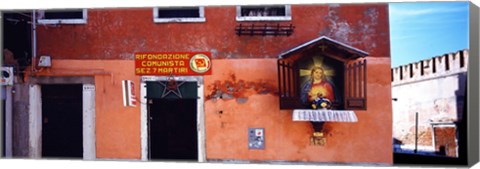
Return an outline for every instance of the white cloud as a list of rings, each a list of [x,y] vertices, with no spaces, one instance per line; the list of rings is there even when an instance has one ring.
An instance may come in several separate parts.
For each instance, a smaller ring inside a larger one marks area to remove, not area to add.
[[[395,41],[404,40],[408,40],[418,38],[418,36],[407,34],[406,33],[402,34],[399,33],[391,36],[391,40],[397,40]]]
[[[403,16],[407,15],[408,16],[413,16],[429,14],[436,12],[434,9],[423,9],[419,10],[407,9],[394,8],[390,8],[390,13],[396,15]]]
[[[461,12],[468,12],[468,5],[464,6],[448,7],[429,7],[418,9],[418,7],[416,8],[405,6],[398,6],[394,4],[390,4],[390,9],[389,7],[390,14],[391,16],[404,17],[415,17],[423,15],[440,14],[452,13]]]

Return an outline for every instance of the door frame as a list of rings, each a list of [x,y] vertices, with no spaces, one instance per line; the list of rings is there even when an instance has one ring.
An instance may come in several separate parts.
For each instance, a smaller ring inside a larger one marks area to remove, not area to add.
[[[2,133],[4,137],[3,138],[3,143],[0,140],[0,143],[4,144],[5,144],[5,149],[2,150],[0,147],[0,151],[1,150],[5,152],[5,158],[12,158],[13,156],[13,104],[13,96],[12,92],[13,90],[13,86],[9,85],[7,86],[2,86],[2,92],[4,92],[5,98],[5,110],[3,118],[5,123],[1,125],[3,125],[0,129],[4,128],[5,133]]]
[[[38,77],[36,78],[32,78],[33,83],[29,85],[29,153],[29,157],[37,159],[42,158],[42,110],[41,87],[42,84],[83,84],[82,89],[82,118],[83,122],[82,126],[83,142],[83,160],[92,160],[96,159],[96,150],[95,118],[95,91],[94,78],[92,77],[42,77]]]
[[[202,76],[181,76],[173,78],[177,81],[197,82],[197,133],[198,155],[198,162],[206,162],[205,141],[205,123],[204,100],[204,86],[203,82],[204,80]],[[140,105],[141,113],[140,117],[141,121],[140,125],[141,131],[141,161],[148,161],[148,124],[147,115],[148,117],[147,93],[146,82],[168,81],[171,76],[142,76],[140,86]]]

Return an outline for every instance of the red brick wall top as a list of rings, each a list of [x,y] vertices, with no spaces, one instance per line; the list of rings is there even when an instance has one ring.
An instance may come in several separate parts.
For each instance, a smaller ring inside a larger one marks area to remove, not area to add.
[[[275,22],[240,22],[235,20],[236,6],[205,7],[205,14],[206,22],[194,23],[153,23],[153,8],[117,9],[88,9],[88,19],[86,24],[72,25],[68,24],[39,26],[37,30],[38,55],[51,55],[53,59],[123,59],[132,60],[135,52],[169,52],[180,51],[185,52],[206,51],[211,52],[214,59],[223,58],[276,58],[279,54],[304,43],[321,36],[327,36],[338,41],[367,52],[374,57],[390,57],[389,29],[388,16],[388,4],[378,4],[314,5],[291,5],[292,20]],[[259,24],[272,23],[286,25],[292,24],[296,27],[292,36],[236,36],[234,29],[237,24]]]

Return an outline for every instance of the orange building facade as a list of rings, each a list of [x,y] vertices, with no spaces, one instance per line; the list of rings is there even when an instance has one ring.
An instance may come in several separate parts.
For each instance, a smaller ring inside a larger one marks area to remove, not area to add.
[[[42,92],[48,92],[41,87],[56,84],[64,85],[75,84],[82,85],[82,126],[81,159],[147,160],[168,159],[180,160],[187,159],[202,162],[216,161],[225,162],[238,161],[261,162],[318,162],[393,164],[392,141],[392,116],[388,4],[325,4],[321,5],[280,5],[285,12],[282,17],[242,17],[242,6],[201,7],[199,21],[164,20],[155,17],[163,13],[154,8],[118,9],[84,9],[85,23],[70,24],[62,23],[38,25],[36,30],[37,56],[51,56],[51,67],[30,69],[25,79],[30,85],[30,117],[29,156],[33,158],[46,158],[43,132],[52,117],[41,116],[44,112]],[[339,122],[324,122],[323,132],[326,142],[321,145],[312,144],[311,140],[314,129],[308,120],[300,121],[293,119],[293,111],[300,108],[281,107],[284,96],[281,89],[295,80],[294,76],[282,76],[279,60],[291,58],[302,59],[317,54],[321,57],[333,58],[337,68],[335,81],[343,99],[338,99],[339,110],[353,112],[356,119],[353,123]],[[211,69],[207,74],[189,75],[170,74],[146,75],[136,71],[135,54],[144,52],[156,53],[183,52],[189,53],[203,52],[209,54]],[[348,76],[347,66],[359,60],[365,60],[361,84],[363,91],[362,109],[349,109],[350,102],[347,96]],[[124,102],[125,88],[121,87],[124,79],[133,82],[133,98],[138,102],[133,106],[126,106]],[[261,143],[249,139],[249,129],[261,129]],[[253,148],[250,143],[258,143],[261,147]],[[175,88],[169,88],[170,82],[176,82]],[[326,45],[328,49],[321,49]]]

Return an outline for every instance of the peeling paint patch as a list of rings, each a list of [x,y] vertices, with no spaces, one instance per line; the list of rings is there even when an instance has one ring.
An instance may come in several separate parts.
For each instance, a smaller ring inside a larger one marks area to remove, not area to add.
[[[242,104],[248,101],[248,98],[242,98],[244,97],[240,98],[237,98],[236,101],[237,103]]]
[[[328,25],[319,32],[320,36],[328,36],[341,42],[351,45],[353,45],[364,50],[369,51],[376,49],[378,47],[377,42],[378,31],[376,29],[380,23],[379,19],[380,17],[380,11],[376,8],[369,8],[363,11],[362,17],[352,22],[352,21],[340,16],[339,11],[342,10],[339,5],[329,5],[328,14],[323,18],[327,21]]]
[[[336,3],[338,4],[329,4],[329,7],[333,8],[340,7],[340,4]]]
[[[132,53],[121,53],[120,56],[120,58],[125,59],[134,59],[134,54]]]
[[[217,49],[211,49],[210,51],[212,59],[216,59],[218,54],[219,53]]]
[[[377,27],[379,15],[379,11],[377,9],[373,8],[368,8],[364,13],[363,19],[358,21],[358,25],[362,26],[359,31],[360,32],[357,32],[362,34],[361,41],[357,42],[357,43],[361,44],[366,47],[364,48],[367,50],[371,50],[376,48],[377,46],[374,36],[377,34],[375,27]]]
[[[371,23],[378,23],[378,21],[379,13],[377,9],[373,8],[371,8],[367,9],[364,13],[364,15],[367,17],[369,17]]]
[[[418,145],[427,146],[431,146],[432,144],[432,132],[430,127],[419,126],[418,133]],[[411,131],[400,139],[402,142],[402,144],[415,144],[415,128],[413,125],[410,129]]]
[[[343,40],[345,42],[349,42],[349,35],[352,31],[351,32],[350,25],[346,22],[341,22],[331,25],[333,26],[334,34],[333,34],[335,39]]]
[[[350,33],[352,33],[351,26],[346,21],[342,20],[341,21],[337,11],[339,6],[329,6],[329,8],[328,15],[324,18],[330,23],[328,27],[324,29],[320,32],[321,35],[325,35],[333,38],[342,42],[347,43],[349,42]]]
[[[242,79],[238,79],[234,73],[229,74],[229,79],[222,81],[218,80],[211,84],[207,86],[207,90],[211,91],[205,98],[208,100],[213,100],[222,99],[227,100],[236,99],[236,103],[242,104],[248,102],[248,97],[252,95],[259,95],[272,94],[277,95],[275,86],[272,82],[264,80],[248,81]]]

